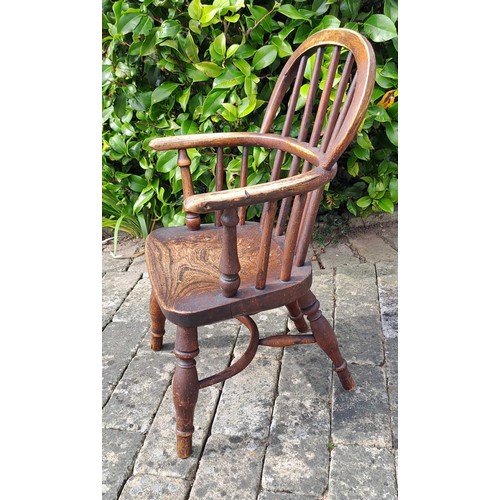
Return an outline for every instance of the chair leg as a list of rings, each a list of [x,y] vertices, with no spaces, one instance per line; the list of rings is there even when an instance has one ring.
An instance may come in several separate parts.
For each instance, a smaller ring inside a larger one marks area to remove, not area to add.
[[[298,303],[298,301],[294,302],[286,305],[288,310],[290,319],[293,321],[298,331],[302,333],[309,331],[309,328]]]
[[[192,441],[194,413],[199,391],[199,384],[195,358],[199,354],[199,349],[197,331],[197,327],[183,327],[177,326],[177,332],[174,353],[176,357],[176,368],[173,379],[173,397],[176,413],[177,454],[179,458],[188,458],[192,452]]]
[[[355,389],[356,385],[348,369],[347,364],[340,352],[335,334],[332,327],[319,308],[320,306],[319,302],[310,290],[304,296],[299,299],[299,304],[303,312],[307,317],[310,323],[312,332],[318,344],[334,363],[335,369],[343,388],[349,391]]]
[[[150,302],[149,307],[151,319],[151,335],[150,346],[153,351],[157,351],[161,350],[163,342],[163,338],[165,331],[165,321],[166,319],[161,310],[155,297],[152,291],[150,297]]]

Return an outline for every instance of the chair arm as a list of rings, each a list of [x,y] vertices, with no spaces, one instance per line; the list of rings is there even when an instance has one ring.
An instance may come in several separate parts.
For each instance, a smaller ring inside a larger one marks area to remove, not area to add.
[[[319,149],[308,144],[291,138],[274,134],[242,132],[225,133],[197,134],[152,139],[149,144],[150,147],[158,151],[207,147],[254,146],[281,150],[298,156],[315,166],[318,166],[325,156]]]
[[[331,181],[335,176],[337,172],[337,164],[331,170],[327,170],[321,167],[317,167],[310,171],[287,178],[268,182],[263,184],[216,192],[193,195],[184,200],[184,207],[187,212],[198,213],[205,213],[217,210],[222,210],[232,207],[239,207],[274,201],[304,193],[317,189]]]

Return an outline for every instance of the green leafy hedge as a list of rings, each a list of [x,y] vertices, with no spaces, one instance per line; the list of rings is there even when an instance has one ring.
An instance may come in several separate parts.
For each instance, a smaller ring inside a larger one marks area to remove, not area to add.
[[[153,137],[238,130],[258,131],[267,101],[282,67],[294,49],[312,33],[327,28],[345,27],[359,31],[372,40],[377,57],[376,85],[366,118],[358,134],[356,143],[345,156],[345,167],[327,191],[323,204],[324,209],[345,208],[354,215],[366,215],[374,211],[392,212],[397,201],[397,1],[321,0],[287,3],[234,0],[217,0],[210,4],[195,0],[188,2],[172,0],[114,1],[103,0],[103,225],[145,237],[157,223],[167,226],[184,224],[181,181],[174,151],[156,153],[147,145]],[[214,157],[190,150],[195,191],[199,192],[213,188]],[[248,182],[261,182],[270,177],[266,151],[256,147],[250,159],[253,169]],[[238,158],[230,158],[226,167],[230,181],[232,172],[239,169]]]

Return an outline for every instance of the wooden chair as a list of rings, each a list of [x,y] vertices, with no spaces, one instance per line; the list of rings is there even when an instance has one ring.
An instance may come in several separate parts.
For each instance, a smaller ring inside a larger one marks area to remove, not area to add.
[[[145,253],[152,289],[150,308],[152,323],[152,350],[161,350],[166,318],[177,325],[175,345],[176,369],[173,380],[173,395],[176,412],[177,452],[180,458],[189,457],[192,451],[193,418],[199,390],[236,375],[251,362],[259,345],[278,347],[317,342],[331,359],[344,389],[353,390],[355,383],[339,350],[334,332],[328,320],[323,317],[318,300],[311,291],[312,266],[306,259],[315,220],[325,187],[337,174],[337,161],[356,135],[364,117],[372,92],[375,73],[375,57],[371,46],[363,36],[346,28],[319,31],[307,39],[292,55],[284,67],[271,95],[260,132],[217,133],[158,138],[151,141],[150,146],[159,151],[176,149],[181,174],[187,227],[162,228],[153,231],[146,240]],[[249,330],[251,339],[245,354],[225,370],[202,380],[198,379],[195,358],[199,352],[197,327],[229,319],[236,318]],[[214,148],[216,157],[215,192],[194,194],[187,148]],[[285,305],[300,334],[261,337],[250,315]],[[253,146],[272,151],[273,165],[270,182],[247,186],[249,158]],[[230,151],[242,156],[238,188],[224,189],[224,163]],[[263,204],[260,222],[245,222],[247,206]],[[201,224],[200,214],[215,212],[215,224]],[[291,126],[298,113],[302,115],[299,126]],[[304,97],[304,83],[310,84]]]

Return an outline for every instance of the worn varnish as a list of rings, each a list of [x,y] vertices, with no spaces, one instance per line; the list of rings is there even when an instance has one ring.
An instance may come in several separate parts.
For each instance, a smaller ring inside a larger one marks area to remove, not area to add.
[[[331,359],[342,386],[347,390],[353,390],[355,383],[340,352],[334,331],[321,311],[319,302],[311,291],[312,269],[307,254],[317,213],[325,186],[336,176],[339,158],[355,137],[369,104],[375,76],[375,56],[368,41],[356,32],[344,29],[322,30],[307,39],[290,57],[277,81],[267,106],[260,133],[238,132],[190,135],[153,139],[149,145],[156,150],[178,150],[178,163],[181,173],[187,227],[157,229],[148,236],[145,248],[146,260],[152,287],[150,310],[152,321],[151,346],[154,351],[162,348],[165,318],[178,326],[174,351],[177,361],[173,384],[173,394],[177,420],[177,453],[180,458],[187,458],[192,452],[193,417],[199,390],[233,376],[245,369],[252,360],[259,346],[276,347],[317,343]],[[242,357],[220,372],[199,381],[195,359],[199,352],[197,327],[236,317],[250,333],[249,345]],[[215,193],[195,193],[190,171],[191,162],[186,150],[191,148],[213,151],[215,158]],[[251,315],[285,305],[300,334],[261,338]],[[270,182],[248,186],[249,158],[253,147],[263,147],[273,152]],[[225,187],[225,167],[229,160],[228,155],[242,154],[242,165],[236,189]],[[311,70],[305,104],[298,111],[299,94],[309,62]],[[263,210],[260,222],[246,222],[247,207],[259,204]],[[215,224],[202,224],[203,214],[214,211]],[[299,115],[297,135],[292,137],[293,123]],[[285,115],[278,127],[276,119]]]

